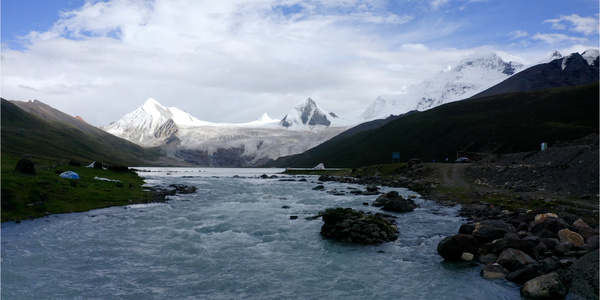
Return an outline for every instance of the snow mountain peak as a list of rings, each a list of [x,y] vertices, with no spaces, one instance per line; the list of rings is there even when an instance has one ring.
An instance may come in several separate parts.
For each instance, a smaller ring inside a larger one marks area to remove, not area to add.
[[[142,106],[115,122],[101,128],[112,134],[143,145],[158,145],[178,131],[179,127],[202,126],[210,123],[201,121],[187,113],[175,107],[166,107],[162,105],[156,99],[148,98]]]
[[[511,61],[507,62],[496,53],[476,53],[462,60],[458,65],[446,69],[436,74],[431,78],[413,86],[406,87],[401,93],[380,95],[362,114],[363,119],[369,120],[387,117],[392,114],[397,115],[414,110],[426,110],[443,104],[468,98],[504,80],[523,69],[524,65]]]
[[[331,125],[333,120],[338,119],[338,116],[323,109],[312,99],[310,97],[301,102],[293,109],[281,120],[280,124],[287,128],[306,128],[311,129],[317,126],[323,126],[327,127]]]

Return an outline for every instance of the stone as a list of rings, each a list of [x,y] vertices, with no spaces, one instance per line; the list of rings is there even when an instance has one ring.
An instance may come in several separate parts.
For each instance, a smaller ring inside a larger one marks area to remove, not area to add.
[[[555,252],[560,253],[558,254],[563,254],[570,251],[573,247],[573,244],[569,243],[559,242],[555,247]]]
[[[392,191],[381,195],[374,201],[373,206],[383,206],[383,210],[387,211],[396,212],[409,212],[414,210],[417,206],[412,199],[406,199],[400,195],[397,191]]]
[[[585,243],[583,237],[577,233],[572,231],[567,228],[566,228],[559,231],[558,232],[558,236],[560,241],[566,243],[571,243],[576,246],[583,246]]]
[[[592,251],[598,249],[599,249],[599,242],[600,244],[599,236],[597,235],[589,237],[586,241],[587,246],[588,244],[588,250]]]
[[[553,272],[548,274],[542,275],[528,281],[521,287],[521,296],[525,297],[536,298],[545,298],[550,299],[565,298],[567,290],[561,277],[557,272]]]
[[[503,238],[505,234],[514,231],[509,224],[503,221],[499,220],[484,220],[484,221],[477,223],[473,232],[473,236],[481,243],[491,242],[496,239]]]
[[[472,234],[475,228],[475,224],[469,223],[467,224],[462,224],[459,229],[459,232],[457,233],[464,234]]]
[[[578,219],[573,223],[573,227],[575,227],[575,231],[579,234],[585,239],[589,238],[591,236],[599,235],[599,231],[590,227],[587,223],[580,219]]]
[[[532,263],[520,269],[513,271],[506,275],[506,279],[510,281],[515,283],[522,284],[532,279],[544,274],[542,266],[536,263]]]
[[[546,237],[549,238],[556,238],[557,234],[560,230],[568,227],[567,223],[563,220],[551,217],[542,219],[541,221],[535,221],[531,223],[530,231],[532,234],[542,238]]]
[[[498,257],[498,256],[492,253],[488,254],[486,254],[479,257],[478,260],[480,262],[484,264],[493,263],[495,263]]]
[[[323,219],[324,224],[321,229],[321,235],[326,238],[355,243],[360,244],[375,244],[398,239],[398,228],[393,224],[393,220],[383,215],[377,215],[368,214],[349,208],[340,208],[328,209],[319,214]]]
[[[503,267],[499,264],[495,263],[491,264],[487,264],[483,266],[481,271],[480,273],[482,277],[493,280],[494,279],[503,279],[510,272]]]
[[[28,159],[22,158],[17,163],[15,170],[23,174],[35,175],[36,174],[35,165],[32,161]]]
[[[323,185],[317,185],[317,186],[312,189],[314,190],[321,190],[325,188]]]
[[[525,265],[537,262],[533,258],[524,252],[517,249],[512,248],[508,248],[503,251],[499,256],[496,262],[500,264],[511,272],[515,270],[524,267]]]
[[[383,210],[393,212],[410,212],[414,210],[417,206],[414,201],[400,197],[399,198],[391,199],[384,204],[383,209]]]
[[[558,218],[558,216],[556,214],[552,213],[545,213],[543,214],[539,214],[535,216],[534,221],[537,222],[541,222],[545,219],[549,217],[554,218]]]
[[[562,273],[563,277],[570,285],[570,293],[579,296],[579,298],[588,299],[598,299],[599,291],[599,250],[594,250],[574,262]]]
[[[474,255],[470,253],[466,252],[464,252],[461,256],[461,260],[464,261],[465,261],[469,262],[474,260]]]
[[[493,249],[494,247],[495,252],[500,252],[507,248],[513,248],[517,249],[521,247],[522,243],[518,236],[514,233],[509,233],[505,234],[504,238],[495,240],[492,243]]]
[[[437,247],[437,251],[445,260],[452,261],[460,261],[463,253],[465,252],[472,253],[477,253],[478,247],[479,249],[479,244],[475,238],[472,235],[458,234],[457,235],[449,236],[443,239],[440,242]]]

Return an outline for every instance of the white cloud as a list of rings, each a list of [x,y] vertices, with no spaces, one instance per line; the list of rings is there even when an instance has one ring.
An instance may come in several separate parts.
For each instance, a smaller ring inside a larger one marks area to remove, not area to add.
[[[582,17],[576,14],[572,14],[567,16],[563,15],[559,16],[559,18],[546,20],[545,23],[551,23],[553,29],[566,30],[581,33],[587,35],[597,34],[599,26],[599,21],[597,17]]]
[[[586,43],[588,40],[585,38],[569,36],[564,34],[556,33],[546,34],[538,33],[531,37],[535,40],[540,40],[546,43],[554,45],[566,42],[575,43]]]
[[[518,30],[517,30],[509,33],[509,37],[511,37],[513,39],[518,39],[526,37],[529,35],[526,31]]]
[[[94,125],[106,125],[138,107],[151,96],[165,105],[178,107],[201,119],[216,122],[244,122],[252,120],[267,112],[272,118],[281,118],[301,100],[311,96],[324,108],[342,116],[359,115],[379,94],[396,92],[404,86],[415,84],[461,59],[475,49],[439,49],[432,45],[453,37],[463,25],[460,20],[419,16],[408,10],[388,11],[388,2],[381,0],[230,0],[226,1],[152,0],[113,0],[109,1],[91,1],[81,8],[63,13],[58,21],[46,31],[29,33],[26,50],[20,51],[2,47],[2,93],[4,98],[20,100],[36,98],[72,115],[80,115]],[[435,1],[427,3],[441,7],[450,1]]]

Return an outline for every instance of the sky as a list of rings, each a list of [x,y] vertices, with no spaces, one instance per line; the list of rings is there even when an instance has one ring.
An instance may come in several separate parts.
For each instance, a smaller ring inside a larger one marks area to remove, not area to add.
[[[238,123],[256,120],[266,113],[272,118],[280,119],[304,99],[311,97],[324,109],[344,118],[358,117],[379,95],[399,92],[406,86],[418,83],[476,53],[496,52],[509,59],[526,64],[533,64],[544,60],[557,49],[564,55],[599,47],[599,2],[594,0],[345,0],[79,0],[2,0],[0,4],[1,16],[1,97],[11,100],[37,99],[73,116],[80,116],[94,126],[107,125],[139,107],[149,98],[154,98],[164,106],[177,107],[204,121]]]

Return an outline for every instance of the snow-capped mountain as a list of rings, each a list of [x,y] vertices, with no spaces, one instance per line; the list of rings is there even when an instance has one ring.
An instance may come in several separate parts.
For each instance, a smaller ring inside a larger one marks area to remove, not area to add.
[[[525,92],[529,91],[586,84],[598,81],[599,77],[599,51],[596,49],[589,49],[581,54],[577,53],[573,53],[563,57],[556,52],[552,56],[553,60],[532,66],[473,96],[474,98],[485,97],[515,92]]]
[[[472,56],[464,60],[456,66],[438,73],[430,79],[415,85],[407,87],[401,92],[397,94],[388,94],[379,96],[365,111],[361,116],[367,120],[387,117],[391,114],[398,115],[413,110],[426,110],[447,103],[468,98],[498,83],[523,69],[523,64],[505,61],[495,53],[490,54]]]
[[[340,118],[333,113],[326,111],[316,104],[315,100],[308,98],[301,102],[284,117],[280,123],[283,127],[294,129],[312,129],[317,127],[334,125],[336,119]]]
[[[144,146],[155,146],[161,144],[181,127],[199,126],[208,125],[211,123],[202,121],[175,107],[166,107],[162,105],[155,99],[150,98],[140,107],[119,120],[100,128],[112,134]]]
[[[184,160],[190,163],[205,166],[253,166],[279,157],[301,153],[323,142],[344,131],[348,127],[342,126],[333,126],[330,120],[338,117],[323,110],[310,97],[284,118],[285,122],[271,118],[265,113],[256,121],[235,124],[213,123],[202,121],[175,107],[165,107],[151,97],[139,108],[119,120],[101,128],[110,133],[145,147],[160,146],[167,151],[169,157]],[[287,127],[305,130],[291,130]]]

